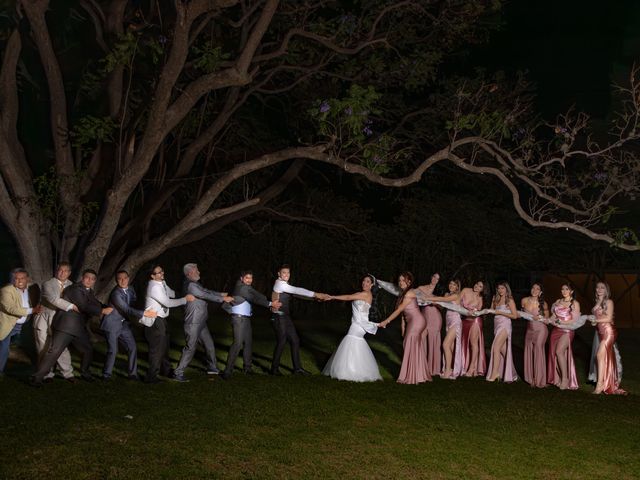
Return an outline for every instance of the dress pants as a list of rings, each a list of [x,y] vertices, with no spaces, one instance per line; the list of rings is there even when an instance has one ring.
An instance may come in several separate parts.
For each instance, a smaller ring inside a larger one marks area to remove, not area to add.
[[[207,368],[211,371],[217,371],[216,363],[215,348],[214,343],[206,322],[196,322],[194,323],[185,324],[184,328],[186,343],[184,348],[178,365],[174,373],[177,376],[183,375],[185,369],[193,359],[197,348],[198,342],[202,343],[205,349],[207,358]]]
[[[52,337],[51,333],[51,327],[50,323],[53,317],[45,314],[38,314],[33,317],[34,324],[33,324],[35,344],[40,358],[49,350]],[[68,349],[65,349],[60,355],[57,361],[57,365],[60,372],[64,378],[70,378],[74,376],[70,353]],[[53,368],[44,378],[53,378],[54,376]]]
[[[149,365],[145,380],[147,382],[156,380],[158,375],[170,376],[171,372],[171,367],[169,355],[170,347],[170,338],[168,334],[167,322],[165,318],[157,317],[151,327],[145,327],[145,336],[149,344]]]
[[[241,348],[243,351],[243,366],[245,371],[251,369],[252,365],[252,333],[251,318],[243,315],[231,315],[232,326],[234,339],[229,351],[225,373],[228,375],[232,373],[236,359]]]
[[[121,342],[127,352],[128,360],[128,376],[137,375],[137,349],[136,342],[128,322],[122,322],[121,328],[113,331],[106,331],[107,349],[106,357],[103,372],[103,377],[111,377],[118,351],[118,343]]]
[[[71,343],[82,355],[81,368],[81,376],[86,378],[91,376],[90,368],[93,352],[93,348],[87,330],[83,329],[78,335],[53,329],[51,345],[40,362],[38,370],[34,375],[34,379],[39,382],[50,372],[61,354]]]
[[[273,356],[271,371],[277,370],[280,366],[281,357],[287,342],[290,344],[293,370],[296,371],[301,369],[300,354],[300,340],[290,315],[272,315],[273,327],[276,333],[277,341]]]
[[[10,350],[10,346],[12,338],[20,336],[22,329],[23,324],[16,324],[7,336],[0,343],[0,374],[3,374],[8,360]]]

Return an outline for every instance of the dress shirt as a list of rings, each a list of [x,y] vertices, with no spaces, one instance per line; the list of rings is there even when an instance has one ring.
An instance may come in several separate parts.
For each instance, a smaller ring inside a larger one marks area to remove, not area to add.
[[[27,309],[27,314],[24,316],[19,318],[16,323],[19,324],[23,324],[27,321],[27,316],[31,314],[32,313],[32,309],[29,304],[29,298],[28,291],[27,289],[21,290],[17,288],[16,288],[20,294],[22,299],[22,306]]]

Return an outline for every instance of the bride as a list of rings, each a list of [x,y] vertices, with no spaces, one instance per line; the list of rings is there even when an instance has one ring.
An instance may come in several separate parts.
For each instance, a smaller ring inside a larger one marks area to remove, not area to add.
[[[346,380],[360,382],[382,380],[375,357],[363,336],[367,333],[376,334],[378,324],[370,321],[369,316],[374,297],[378,288],[373,277],[367,274],[362,281],[362,291],[354,294],[330,296],[328,300],[352,301],[352,314],[351,325],[347,334],[343,339],[323,370],[323,374],[340,380]]]

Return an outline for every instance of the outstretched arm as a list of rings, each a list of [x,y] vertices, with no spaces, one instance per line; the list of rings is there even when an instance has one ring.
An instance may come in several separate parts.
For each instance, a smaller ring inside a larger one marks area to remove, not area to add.
[[[354,301],[352,300],[363,300],[368,301],[368,296],[366,292],[362,291],[363,292],[352,293],[354,294],[336,295],[330,295],[328,300]]]
[[[391,315],[388,316],[384,321],[379,324],[379,327],[384,328],[392,321],[396,318],[403,312],[407,305],[411,304],[411,301],[415,299],[415,294],[412,290],[406,293],[406,294],[402,302]]]

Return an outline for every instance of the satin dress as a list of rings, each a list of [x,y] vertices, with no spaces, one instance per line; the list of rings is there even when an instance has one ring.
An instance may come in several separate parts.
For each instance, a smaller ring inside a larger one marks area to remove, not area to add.
[[[524,345],[524,380],[533,387],[543,388],[547,386],[547,372],[545,350],[545,345],[549,334],[547,325],[541,322],[535,321],[527,321],[526,331]],[[533,312],[529,311],[527,312],[536,315],[540,312],[537,311]]]
[[[462,341],[463,371],[466,372],[471,362],[471,356],[470,331],[476,325],[479,329],[477,354],[476,371],[474,376],[484,376],[486,372],[486,358],[484,345],[483,326],[483,322],[481,317],[465,317],[462,322]],[[473,310],[473,307],[471,307],[462,302],[461,305],[468,310]]]
[[[549,346],[547,364],[547,383],[560,387],[562,380],[560,375],[560,371],[556,356],[556,346],[560,339],[565,335],[569,335],[569,345],[565,353],[569,378],[568,388],[573,390],[578,388],[578,383],[576,374],[572,348],[572,342],[575,336],[575,331],[554,327],[552,330],[549,341]],[[560,305],[555,305],[552,307],[556,316],[561,322],[572,322],[573,316],[570,307],[564,307]]]
[[[442,356],[441,345],[442,341],[441,336],[441,331],[443,322],[441,313],[437,307],[431,305],[423,307],[422,312],[426,322],[426,344],[427,366],[430,376],[440,375],[441,370],[441,354]]]
[[[462,335],[462,320],[459,313],[451,310],[446,310],[446,332],[448,333],[451,329],[455,329],[455,341],[453,355],[453,366],[451,376],[451,378],[456,378],[462,374],[463,364]],[[446,366],[444,354],[442,356],[442,374]]]
[[[627,392],[619,388],[620,382],[618,374],[618,369],[614,347],[617,337],[617,330],[612,322],[597,323],[597,332],[600,345],[605,344],[605,368],[603,384],[601,386],[604,394],[626,394]],[[604,313],[601,307],[597,306],[591,311],[598,320],[606,317],[606,313]],[[598,364],[596,359],[596,366]]]
[[[506,351],[504,355],[500,357],[500,364],[497,369],[499,373],[497,378],[502,380],[507,383],[511,383],[519,379],[513,363],[512,350],[512,324],[510,318],[497,313],[494,317],[494,341],[492,346],[489,365],[487,375],[487,380],[493,371],[493,349],[498,347],[495,344],[495,338],[503,331],[507,330]],[[501,305],[495,308],[496,312],[502,312],[506,313],[511,311],[507,305]]]
[[[404,308],[404,314],[406,325],[405,334],[403,342],[404,353],[399,376],[396,382],[407,384],[417,384],[432,380],[427,367],[427,363],[425,341],[423,336],[426,328],[426,322],[424,317],[421,312],[416,299],[414,299]]]

